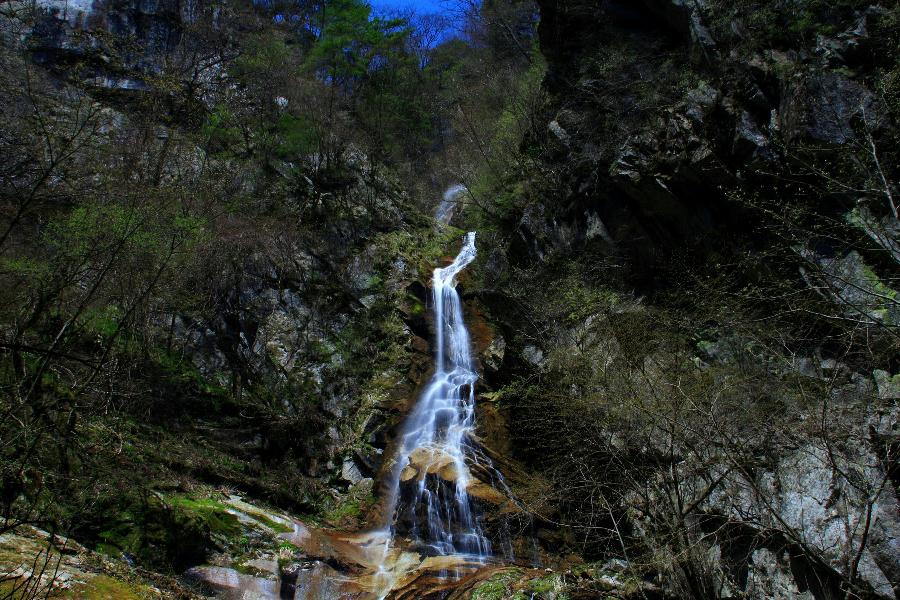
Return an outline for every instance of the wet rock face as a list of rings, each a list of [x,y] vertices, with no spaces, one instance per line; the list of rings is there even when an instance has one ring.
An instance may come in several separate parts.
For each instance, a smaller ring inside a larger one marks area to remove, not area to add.
[[[513,497],[507,485],[498,479],[498,471],[491,465],[486,449],[476,446],[468,456],[462,472],[452,456],[439,448],[421,447],[412,452],[400,474],[399,490],[400,498],[395,523],[397,534],[423,540],[417,544],[418,550],[427,554],[435,553],[437,547],[425,541],[425,532],[436,526],[435,519],[439,519],[442,526],[461,540],[472,532],[461,525],[464,521],[458,513],[460,507],[455,501],[463,488],[476,512],[479,529],[483,526],[492,546],[492,553],[496,556],[506,554],[512,538],[508,520],[526,519],[521,507]],[[448,507],[447,514],[435,514],[431,505]],[[498,458],[492,452],[490,458]]]
[[[456,486],[461,476],[453,458],[437,449],[419,448],[410,453],[409,462],[400,474],[401,484],[413,485],[420,484],[427,479],[437,486]],[[505,503],[508,499],[506,495],[489,484],[482,481],[470,473],[466,473],[466,491],[470,496],[487,503],[499,505]]]

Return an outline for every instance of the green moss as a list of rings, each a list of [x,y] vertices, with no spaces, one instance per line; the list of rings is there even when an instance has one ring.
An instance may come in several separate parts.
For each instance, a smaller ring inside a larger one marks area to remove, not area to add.
[[[383,279],[377,274],[373,274],[367,278],[365,286],[367,290],[371,290],[374,288],[379,288],[383,286]]]
[[[14,593],[17,587],[17,581],[7,579],[0,581],[0,597],[7,598],[15,598]]]
[[[551,574],[535,579],[528,581],[528,588],[531,592],[538,593],[543,593],[561,591],[564,585],[561,575]]]
[[[293,531],[293,528],[289,526],[274,520],[268,516],[262,513],[253,511],[247,511],[247,514],[254,519],[277,533],[288,533]]]
[[[213,534],[232,539],[240,535],[242,530],[239,520],[224,504],[210,499],[194,499],[182,496],[171,496],[166,499],[175,507],[181,510],[188,516],[199,519],[206,525]]]
[[[708,355],[712,355],[716,347],[715,342],[706,340],[699,340],[696,345],[699,350],[704,353]]]
[[[150,589],[143,585],[133,584],[115,579],[105,575],[96,575],[85,583],[75,586],[66,592],[65,597],[82,600],[140,600],[152,597]]]
[[[863,275],[871,287],[873,293],[883,297],[886,299],[897,300],[898,292],[885,285],[877,274],[867,265],[863,264],[861,268],[862,275]]]
[[[177,572],[204,561],[210,550],[223,546],[238,546],[243,529],[237,517],[223,504],[211,499],[153,493],[146,495],[114,498],[104,505],[102,512],[104,529],[95,534],[94,547],[105,554],[115,556],[125,552],[133,556],[141,565],[167,572]]]
[[[407,293],[406,298],[406,305],[408,306],[410,314],[417,316],[424,314],[426,309],[423,303],[414,295],[410,293]]]
[[[101,542],[94,547],[95,551],[113,558],[119,558],[122,553],[121,549],[117,546],[110,544]],[[106,535],[110,535],[110,533],[104,532]]]
[[[430,227],[417,230],[413,233],[406,231],[397,231],[381,235],[378,239],[377,255],[384,258],[386,262],[377,266],[386,271],[389,267],[388,263],[400,258],[409,264],[416,265],[421,273],[429,273],[440,259],[450,253],[455,254],[460,238],[464,235],[464,231],[455,227],[445,226],[438,230]]]
[[[473,590],[471,600],[507,600],[518,599],[520,596],[525,597],[519,592],[513,592],[511,585],[521,578],[523,571],[516,569],[504,571],[497,574],[480,584]]]
[[[287,541],[281,541],[278,546],[277,551],[277,562],[280,569],[282,569],[286,566],[294,562],[295,562],[297,554],[302,550],[295,545]]]

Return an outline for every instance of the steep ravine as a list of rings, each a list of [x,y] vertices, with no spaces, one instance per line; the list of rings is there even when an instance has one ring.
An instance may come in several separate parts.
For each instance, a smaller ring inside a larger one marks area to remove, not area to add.
[[[109,2],[48,4],[33,12],[14,2],[0,13],[2,147],[15,160],[0,165],[1,216],[10,227],[0,244],[4,417],[0,597],[570,600],[597,598],[871,600],[900,599],[900,223],[896,215],[900,158],[900,7],[887,1],[568,0],[489,3],[501,32],[471,45],[500,55],[509,34],[526,37],[515,47],[535,88],[502,90],[510,106],[475,110],[446,89],[427,101],[438,114],[402,121],[413,137],[426,125],[441,130],[435,139],[398,160],[401,144],[379,129],[397,103],[352,104],[354,85],[337,95],[315,63],[319,27],[297,25],[279,3]],[[447,81],[487,59],[456,39],[415,65],[448,60]],[[462,153],[450,123],[465,125],[480,153]],[[447,171],[432,178],[420,174],[425,154]],[[451,174],[468,182],[439,193]],[[460,94],[497,84],[488,76]],[[511,28],[503,10],[527,16]],[[365,77],[349,60],[343,76]]]

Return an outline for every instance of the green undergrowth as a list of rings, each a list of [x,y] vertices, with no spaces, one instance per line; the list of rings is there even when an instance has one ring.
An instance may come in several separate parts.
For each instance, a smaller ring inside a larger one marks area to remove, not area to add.
[[[572,586],[568,584],[563,576],[559,574],[551,573],[539,576],[530,576],[520,569],[514,569],[500,572],[477,586],[472,593],[471,600],[568,600],[572,597],[567,593]]]
[[[240,452],[233,436],[245,434],[240,430],[228,431],[237,425],[225,419],[200,425],[199,431],[190,426],[172,427],[121,417],[85,426],[84,439],[92,442],[95,453],[89,468],[98,473],[97,478],[55,505],[64,521],[71,523],[71,535],[79,542],[113,557],[128,555],[139,565],[165,573],[178,573],[190,566],[203,563],[211,552],[232,548],[240,552],[246,527],[241,524],[216,488],[224,486],[251,497],[266,497],[295,508],[315,506],[317,493],[307,479],[290,471],[260,470],[253,457]],[[272,534],[287,533],[291,529],[258,511],[247,514]]]
[[[451,226],[445,226],[440,228],[420,228],[413,231],[401,230],[385,234],[379,237],[378,244],[378,255],[389,261],[399,258],[421,269],[423,273],[428,273],[442,257],[456,253],[455,246],[466,232],[462,230]]]
[[[834,36],[840,33],[856,12],[864,9],[871,3],[864,0],[807,0],[788,4],[750,0],[728,1],[716,0],[709,3],[707,17],[714,36],[717,40],[726,41],[737,46],[753,49],[769,47],[785,47],[814,42],[817,36]],[[747,32],[739,36],[735,34],[734,22],[740,22]]]
[[[105,529],[97,534],[96,550],[116,559],[125,554],[140,564],[151,565],[157,570],[177,573],[190,566],[204,563],[211,552],[225,552],[235,557],[252,556],[259,550],[279,555],[292,554],[296,547],[278,538],[279,534],[291,532],[293,528],[277,521],[261,509],[255,510],[247,506],[236,507],[229,504],[219,492],[209,489],[198,489],[190,493],[154,493],[145,498],[130,498],[117,506],[110,506]],[[251,521],[241,522],[240,514],[246,515]]]
[[[169,385],[189,392],[193,391],[196,397],[200,402],[194,402],[194,406],[185,408],[199,408],[198,404],[207,404],[209,408],[217,412],[227,408],[236,409],[234,398],[228,389],[219,383],[203,376],[192,362],[184,356],[173,351],[160,348],[155,350],[152,355],[153,362],[151,366],[159,370],[159,381],[164,381]]]

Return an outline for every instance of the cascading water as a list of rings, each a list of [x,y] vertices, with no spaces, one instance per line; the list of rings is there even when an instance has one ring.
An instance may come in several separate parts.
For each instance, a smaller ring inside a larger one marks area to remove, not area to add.
[[[398,440],[395,465],[387,482],[387,528],[391,534],[403,533],[432,554],[462,554],[483,558],[490,556],[490,543],[484,534],[467,489],[470,479],[466,458],[469,437],[474,433],[474,387],[478,377],[473,364],[469,335],[463,319],[461,300],[455,287],[457,275],[476,258],[475,233],[470,231],[465,237],[462,249],[451,265],[434,270],[433,285],[435,336],[435,372],[405,424]]]
[[[433,287],[435,325],[435,373],[406,422],[398,443],[397,462],[390,481],[389,516],[392,530],[401,530],[434,554],[465,554],[483,558],[490,555],[490,543],[484,535],[467,490],[470,480],[466,457],[469,437],[474,433],[474,386],[478,376],[473,365],[469,335],[464,323],[460,298],[455,287],[457,275],[476,258],[475,233],[470,231],[465,237],[463,248],[450,266],[434,270]],[[406,483],[405,489],[401,491],[401,483]]]
[[[435,338],[435,372],[405,422],[396,443],[393,463],[384,480],[384,527],[368,533],[360,544],[375,566],[371,581],[380,598],[385,598],[409,570],[421,567],[419,554],[445,556],[440,576],[459,576],[466,570],[476,568],[492,556],[491,544],[482,527],[482,519],[469,491],[488,487],[510,499],[514,497],[500,474],[475,439],[475,387],[478,377],[473,360],[469,335],[463,317],[461,300],[456,288],[456,277],[476,258],[475,231],[464,236],[462,249],[450,265],[434,270],[432,282]],[[435,217],[439,224],[446,226],[464,186],[452,186],[445,194]],[[513,559],[511,547],[506,538],[501,546],[505,559]],[[407,544],[394,544],[399,537],[411,540],[413,546],[404,551]],[[475,468],[479,476],[473,476],[469,465]]]

